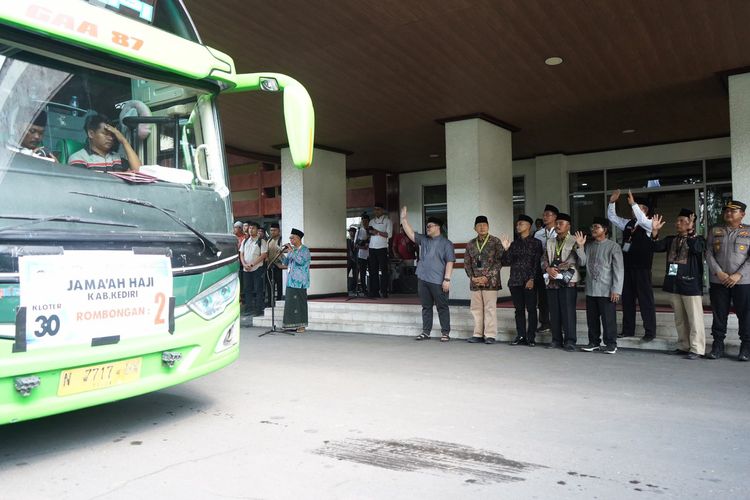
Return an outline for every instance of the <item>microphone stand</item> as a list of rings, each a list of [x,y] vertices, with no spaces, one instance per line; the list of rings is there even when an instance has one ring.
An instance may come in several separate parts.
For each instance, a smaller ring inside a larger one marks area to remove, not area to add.
[[[276,303],[275,294],[275,280],[273,270],[274,263],[279,260],[283,253],[284,246],[280,250],[275,258],[270,261],[266,273],[266,278],[270,281],[271,287],[271,302],[272,324],[270,329],[260,334],[259,337],[262,337],[268,334],[277,333],[283,333],[289,335],[294,336],[295,332],[276,328],[275,321],[275,307]]]

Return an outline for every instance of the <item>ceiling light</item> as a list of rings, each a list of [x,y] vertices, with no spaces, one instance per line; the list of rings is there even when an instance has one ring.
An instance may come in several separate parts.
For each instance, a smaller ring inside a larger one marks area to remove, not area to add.
[[[621,131],[623,132],[621,133],[626,134],[630,134],[635,133],[635,129],[626,129]]]
[[[551,66],[555,66],[563,63],[563,59],[559,57],[554,56],[556,57],[550,57],[545,60],[545,64]]]

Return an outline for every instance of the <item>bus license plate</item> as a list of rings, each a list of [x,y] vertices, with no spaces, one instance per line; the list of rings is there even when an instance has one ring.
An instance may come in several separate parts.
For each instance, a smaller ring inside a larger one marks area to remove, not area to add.
[[[134,381],[140,378],[142,358],[134,358],[120,361],[67,370],[61,373],[58,390],[58,396],[65,396],[100,389]]]

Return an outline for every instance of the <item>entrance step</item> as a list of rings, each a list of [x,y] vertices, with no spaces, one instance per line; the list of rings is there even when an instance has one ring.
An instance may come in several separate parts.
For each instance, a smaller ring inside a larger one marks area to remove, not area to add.
[[[415,337],[421,333],[421,306],[410,304],[392,304],[375,301],[371,303],[318,301],[308,301],[309,330],[406,336]],[[618,339],[618,346],[624,348],[658,350],[670,350],[676,347],[677,335],[675,330],[673,312],[656,312],[657,327],[656,338],[648,343],[641,342],[642,328],[639,316],[636,320],[636,330],[639,336]],[[468,306],[451,306],[451,337],[459,339],[470,338],[473,333],[473,318]],[[511,341],[516,335],[515,329],[514,308],[497,308],[498,341]],[[737,335],[738,326],[736,315],[729,316],[726,346],[729,355],[737,355],[739,348],[739,341]],[[584,345],[588,342],[588,334],[585,310],[577,310],[577,333],[578,343]],[[253,326],[271,327],[271,309],[267,308],[263,317],[253,317]],[[280,328],[283,319],[284,301],[278,301],[275,311],[276,323]],[[703,314],[709,351],[711,342],[710,331],[712,319],[711,314]],[[433,310],[433,327],[432,336],[440,337],[440,327],[436,310]],[[551,339],[551,333],[537,333],[537,343],[548,343]],[[621,323],[622,313],[617,311],[618,328]]]

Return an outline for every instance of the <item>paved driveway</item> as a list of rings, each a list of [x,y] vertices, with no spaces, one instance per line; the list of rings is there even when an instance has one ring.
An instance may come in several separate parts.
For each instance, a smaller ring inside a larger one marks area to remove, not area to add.
[[[370,335],[310,333],[294,337],[280,335],[257,338],[258,329],[244,329],[241,359],[227,369],[176,388],[96,408],[0,428],[0,481],[3,499],[56,498],[269,498],[289,499],[534,498],[748,498],[750,458],[750,364],[733,361],[689,361],[659,353],[619,351],[616,355],[573,353],[499,344],[489,346]]]

